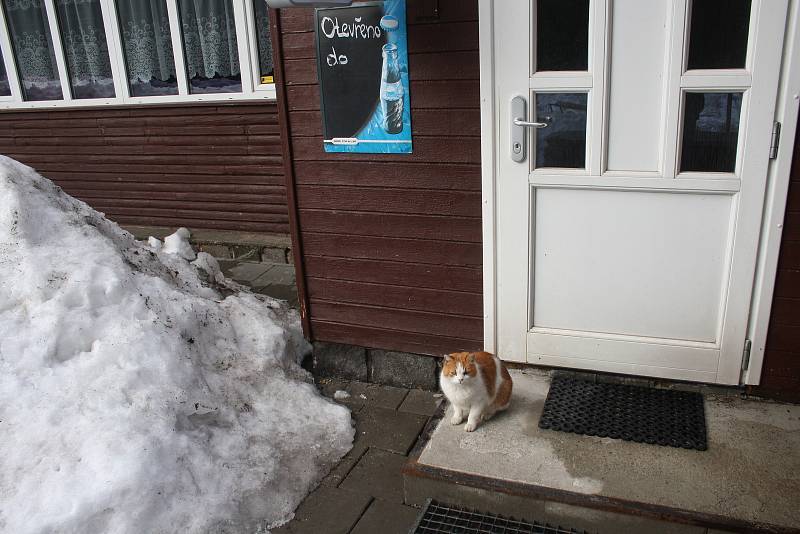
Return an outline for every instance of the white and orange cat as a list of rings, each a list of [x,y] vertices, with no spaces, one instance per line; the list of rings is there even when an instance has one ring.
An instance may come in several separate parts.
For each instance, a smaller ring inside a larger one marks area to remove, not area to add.
[[[459,425],[467,414],[467,422],[463,430],[473,432],[481,421],[490,419],[495,413],[506,409],[509,405],[512,389],[512,379],[506,367],[500,359],[488,352],[461,352],[445,355],[440,380],[441,389],[453,407],[452,424]]]

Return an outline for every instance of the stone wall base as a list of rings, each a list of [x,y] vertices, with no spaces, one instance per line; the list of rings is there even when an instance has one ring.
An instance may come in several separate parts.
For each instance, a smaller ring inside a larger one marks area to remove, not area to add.
[[[291,248],[291,240],[289,235],[218,230],[196,229],[188,228],[191,233],[190,242],[197,251],[207,252],[219,260],[241,262],[272,263],[293,263]],[[123,228],[134,235],[137,239],[144,240],[151,236],[161,239],[173,233],[177,228],[141,226],[125,226]]]
[[[439,362],[437,358],[431,356],[367,348],[358,346],[321,342],[314,342],[312,370],[315,375],[323,377],[332,377],[369,382],[405,388],[415,388],[433,391],[438,389]]]

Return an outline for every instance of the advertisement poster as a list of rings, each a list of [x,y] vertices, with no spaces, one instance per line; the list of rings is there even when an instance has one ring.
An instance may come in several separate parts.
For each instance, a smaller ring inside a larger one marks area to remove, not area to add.
[[[412,147],[405,0],[386,0],[381,2],[357,3],[350,7],[317,9],[315,14],[318,70],[323,125],[324,147],[326,152],[373,153],[412,153]]]

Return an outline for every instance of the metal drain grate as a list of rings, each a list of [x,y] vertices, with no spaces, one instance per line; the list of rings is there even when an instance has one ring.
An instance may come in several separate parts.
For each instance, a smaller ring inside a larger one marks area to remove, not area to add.
[[[659,445],[701,450],[707,450],[707,440],[703,396],[698,393],[617,384],[597,383],[562,376],[553,378],[539,423],[539,428]]]
[[[433,534],[438,533],[469,534],[586,534],[585,531],[552,526],[536,522],[531,523],[488,513],[480,513],[464,508],[448,506],[429,499],[416,525],[412,529],[409,534]]]

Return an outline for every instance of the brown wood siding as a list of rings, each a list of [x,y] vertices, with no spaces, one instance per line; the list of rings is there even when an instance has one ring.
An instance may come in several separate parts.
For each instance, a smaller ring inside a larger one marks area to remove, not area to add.
[[[430,21],[419,20],[427,2],[410,0],[407,8],[411,107],[414,151],[411,155],[328,154],[323,151],[314,41],[313,10],[297,9],[280,11],[280,28],[289,126],[293,155],[292,160],[313,338],[320,340],[431,354],[460,349],[476,349],[482,347],[481,210],[478,26],[476,0],[439,0],[439,19]]]
[[[280,132],[275,101],[233,104],[200,104],[165,106],[145,106],[107,109],[40,110],[0,112],[0,153],[26,163],[61,186],[68,193],[86,202],[120,224],[213,229],[287,234],[289,230]]]
[[[796,135],[790,182],[775,286],[760,386],[752,389],[756,394],[794,402],[800,402],[800,135]]]

